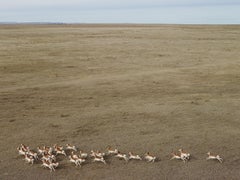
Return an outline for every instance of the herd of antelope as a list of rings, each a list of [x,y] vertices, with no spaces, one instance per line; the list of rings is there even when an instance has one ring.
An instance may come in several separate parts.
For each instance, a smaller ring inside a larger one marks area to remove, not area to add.
[[[37,147],[37,152],[31,150],[27,145],[22,144],[17,148],[19,155],[24,156],[24,160],[29,164],[33,164],[39,161],[43,162],[42,163],[42,167],[50,169],[51,172],[56,170],[55,169],[59,166],[59,162],[57,162],[57,156],[61,155],[68,156],[69,162],[75,164],[76,167],[81,167],[82,164],[86,163],[86,159],[90,159],[94,162],[100,162],[106,165],[106,159],[105,161],[106,156],[114,156],[119,159],[125,160],[127,162],[131,160],[135,160],[140,161],[144,160],[148,162],[155,162],[157,158],[153,155],[148,152],[142,157],[129,151],[128,155],[120,152],[118,149],[111,149],[111,147],[107,147],[107,152],[93,151],[92,149],[89,154],[81,151],[81,149],[78,153],[76,146],[70,144],[66,144],[65,148],[56,144],[52,147],[46,146],[41,147]],[[185,152],[180,148],[177,153],[172,152],[170,161],[174,159],[183,161],[184,163],[190,160],[191,155],[187,152]],[[223,159],[218,155],[213,155],[208,151],[206,160],[216,160],[222,163]]]

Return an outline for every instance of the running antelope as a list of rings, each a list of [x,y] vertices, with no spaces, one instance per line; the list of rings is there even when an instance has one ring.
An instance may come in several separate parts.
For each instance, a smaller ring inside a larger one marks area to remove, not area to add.
[[[37,148],[38,154],[43,155],[44,153],[51,154],[52,154],[53,150],[53,148],[51,147],[46,146],[40,147],[38,146]]]
[[[183,160],[184,163],[186,161],[186,159],[181,157],[182,156],[175,154],[177,153],[172,153],[171,156],[172,154],[172,158],[170,160],[176,159],[181,160]]]
[[[208,157],[205,159],[210,160],[218,160],[221,164],[223,160],[219,155],[214,156],[216,155],[211,155],[211,153],[209,152],[207,153]]]
[[[127,155],[125,154],[120,153],[120,151],[118,151],[117,155],[114,156],[120,159],[125,159],[123,160],[128,161]]]
[[[74,163],[76,166],[76,167],[79,166],[81,167],[81,165],[84,161],[85,163],[85,159],[83,159],[76,156],[78,155],[70,155],[69,158],[70,162]]]
[[[31,164],[29,163],[33,164],[34,162],[34,157],[27,154],[25,154],[24,158],[25,156],[24,160],[28,163]]]
[[[145,159],[149,162],[155,162],[156,158],[155,156],[150,155],[150,153],[148,151],[145,155]]]
[[[93,162],[101,162],[105,164],[106,164],[106,162],[103,157],[94,156]]]
[[[28,152],[26,151],[21,147],[19,147],[17,148],[19,155],[24,155]]]
[[[38,156],[37,153],[33,152],[35,151],[30,150],[29,149],[26,153],[31,156],[33,156],[35,160],[38,160]]]
[[[107,148],[107,154],[110,155],[115,155],[119,152],[118,151],[117,149],[112,150],[114,149],[110,149],[112,148],[109,146]]]
[[[23,144],[20,145],[20,146],[25,152],[29,150],[31,149],[27,146]]]
[[[89,154],[82,152],[80,149],[79,154],[80,152],[80,157],[86,159],[88,155]]]
[[[62,146],[59,146],[55,144],[54,146],[54,150],[56,154],[56,155],[61,154],[65,156],[66,156],[66,154]]]
[[[105,153],[101,153],[99,150],[96,152],[95,153],[92,149],[90,155],[92,157],[97,157],[101,158],[105,156]]]
[[[180,156],[181,158],[186,160],[186,161],[190,159],[190,153],[185,152],[184,153],[182,149],[177,150],[180,152]]]
[[[66,149],[69,150],[77,151],[77,150],[76,146],[70,144],[66,144]]]
[[[58,167],[59,165],[59,163],[54,163],[44,160],[42,160],[42,165],[40,166],[43,166],[45,168],[49,168],[50,170],[50,172],[55,171],[55,167]]]
[[[131,152],[129,152],[129,160],[133,159],[136,160],[142,160],[142,158],[138,155],[133,155],[133,153]]]
[[[51,162],[56,161],[56,156],[52,154],[44,153],[41,159],[41,160],[45,160]]]

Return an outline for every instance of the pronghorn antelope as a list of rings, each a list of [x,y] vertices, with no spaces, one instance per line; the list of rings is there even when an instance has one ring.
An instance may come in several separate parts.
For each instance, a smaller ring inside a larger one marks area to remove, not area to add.
[[[38,156],[37,153],[36,153],[31,150],[30,150],[26,152],[28,155],[33,156],[35,160],[38,160]]]
[[[45,168],[49,168],[51,172],[54,171],[55,171],[55,167],[56,167],[60,164],[58,163],[54,163],[44,160],[42,160],[42,165],[40,166],[43,166]]]
[[[114,149],[110,149],[112,148],[109,146],[107,148],[107,154],[110,155],[115,155],[119,152],[118,151],[117,149],[112,150]]]
[[[133,153],[131,152],[129,152],[129,160],[133,159],[136,160],[142,160],[142,158],[138,155],[133,155]]]
[[[78,155],[70,155],[69,158],[70,162],[74,163],[76,166],[80,166],[81,168],[81,164],[86,161],[84,160],[86,159],[83,159],[76,156]]]
[[[57,162],[51,162],[52,166],[56,169],[59,165],[59,163]]]
[[[85,153],[80,150],[79,153],[81,154],[79,156],[82,158],[86,159],[88,155],[89,154]]]
[[[101,162],[105,164],[106,164],[106,162],[103,157],[94,156],[93,162]]]
[[[29,163],[33,164],[34,162],[34,157],[27,154],[25,154],[24,158],[25,156],[24,160],[28,163],[31,164]]]
[[[75,159],[78,159],[80,157],[77,155],[73,153],[75,152],[71,152],[71,156]]]
[[[27,146],[23,144],[20,145],[20,146],[25,152],[30,150],[31,149]]]
[[[92,149],[90,155],[92,157],[97,157],[101,158],[105,156],[105,153],[101,153],[99,150],[96,152],[95,153]]]
[[[117,155],[114,156],[120,159],[125,159],[123,160],[128,161],[127,155],[125,154],[120,153],[120,151],[118,151]]]
[[[171,156],[172,154],[172,158],[170,160],[176,159],[181,160],[183,160],[185,163],[186,159],[181,157],[182,156],[175,154],[177,153],[172,153]]]
[[[52,154],[53,150],[53,148],[52,147],[44,146],[42,147],[37,147],[38,154],[42,155],[45,154],[43,153]]]
[[[150,155],[150,153],[148,151],[145,155],[145,159],[149,162],[155,162],[156,158],[155,156]]]
[[[54,150],[56,154],[56,155],[61,154],[65,156],[66,156],[66,154],[62,146],[59,146],[55,144],[54,146]]]
[[[180,152],[180,156],[181,158],[186,160],[186,161],[190,159],[190,153],[183,152],[183,150],[181,149],[177,150]]]
[[[221,164],[223,160],[219,155],[214,156],[216,155],[211,155],[211,153],[209,152],[207,153],[208,157],[205,159],[210,160],[218,160]]]
[[[77,151],[77,150],[76,146],[70,144],[66,144],[66,149],[69,150]]]
[[[41,160],[45,160],[50,162],[55,161],[56,161],[56,156],[52,154],[44,153],[42,156]]]
[[[17,149],[19,153],[19,155],[24,155],[28,152],[26,151],[22,148],[22,147],[18,147]]]

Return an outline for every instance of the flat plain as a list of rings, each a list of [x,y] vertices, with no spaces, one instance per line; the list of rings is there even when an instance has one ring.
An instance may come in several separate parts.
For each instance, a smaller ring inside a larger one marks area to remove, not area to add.
[[[236,179],[240,178],[240,63],[240,26],[228,25],[224,26],[216,25],[138,25],[124,24],[72,25],[63,24],[61,25],[0,25],[0,124],[1,130],[0,143],[0,179],[125,179]],[[108,144],[126,153],[130,151],[142,155],[148,151],[157,156],[160,160],[155,163],[132,161],[126,163],[113,157],[107,159],[107,165],[99,163],[88,163],[77,169],[64,156],[59,156],[60,167],[55,172],[51,173],[38,164],[28,165],[19,157],[16,148],[22,143],[26,144],[36,150],[37,146],[58,144],[63,145],[67,143],[74,144],[80,149],[89,153],[91,149],[105,151]],[[191,160],[187,163],[175,160],[170,161],[170,153],[182,148],[192,154]],[[215,161],[206,161],[208,151],[221,155],[225,161],[221,164]]]

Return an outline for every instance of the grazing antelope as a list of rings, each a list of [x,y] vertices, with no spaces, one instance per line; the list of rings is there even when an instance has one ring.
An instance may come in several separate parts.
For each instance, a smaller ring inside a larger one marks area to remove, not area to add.
[[[120,159],[125,159],[123,160],[128,161],[127,155],[125,154],[120,153],[120,151],[118,151],[117,155],[114,156]]]
[[[82,158],[86,159],[88,155],[89,154],[85,153],[80,150],[79,153],[81,154],[79,156]]]
[[[24,160],[28,163],[31,164],[29,163],[33,164],[34,163],[34,159],[33,156],[31,156],[27,154],[25,154],[25,156]]]
[[[76,146],[70,144],[66,144],[66,149],[69,150],[77,151],[77,150]]]
[[[103,157],[94,156],[93,162],[101,162],[105,164],[106,164],[106,162]]]
[[[133,159],[136,160],[142,160],[142,158],[138,155],[133,155],[133,153],[131,152],[129,152],[129,160]]]
[[[112,148],[109,146],[107,148],[107,154],[110,155],[115,155],[119,152],[118,151],[117,149],[112,150],[114,149],[110,149]]]
[[[156,158],[155,156],[150,155],[150,153],[148,151],[145,155],[145,159],[149,162],[155,162]]]
[[[186,160],[186,161],[190,159],[190,153],[183,152],[183,150],[181,149],[177,150],[180,152],[180,156],[181,158]]]
[[[205,159],[210,160],[218,160],[221,164],[223,160],[219,155],[214,156],[216,155],[211,155],[211,153],[209,152],[207,153],[208,157]]]

